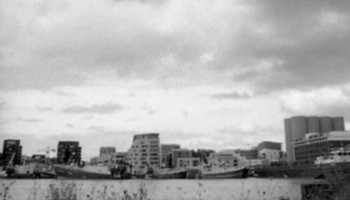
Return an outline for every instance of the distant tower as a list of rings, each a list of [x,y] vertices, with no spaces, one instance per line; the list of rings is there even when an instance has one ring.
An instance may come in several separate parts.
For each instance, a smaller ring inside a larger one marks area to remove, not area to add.
[[[323,134],[331,132],[333,130],[332,121],[331,117],[325,116],[324,117],[320,117],[321,133]]]
[[[308,129],[307,133],[320,133],[320,122],[319,117],[313,116],[309,116],[311,117],[307,117],[307,125]]]
[[[344,131],[345,129],[344,122],[344,118],[342,117],[333,117],[332,120],[333,130],[336,131]]]

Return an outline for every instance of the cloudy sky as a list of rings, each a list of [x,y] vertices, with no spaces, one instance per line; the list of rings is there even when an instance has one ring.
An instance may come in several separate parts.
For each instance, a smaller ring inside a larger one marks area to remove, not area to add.
[[[186,148],[211,148],[218,150],[229,148],[248,148],[264,140],[284,142],[283,119],[295,115],[316,115],[345,116],[346,128],[350,126],[350,1],[296,0],[291,1],[269,0],[199,0],[193,1],[179,0],[1,0],[0,8],[0,139],[21,139],[24,154],[37,153],[48,146],[56,149],[58,140],[80,140],[84,158],[98,155],[99,146],[115,146],[118,151],[126,151],[131,144],[133,135],[137,133],[160,132],[161,143],[177,143]]]

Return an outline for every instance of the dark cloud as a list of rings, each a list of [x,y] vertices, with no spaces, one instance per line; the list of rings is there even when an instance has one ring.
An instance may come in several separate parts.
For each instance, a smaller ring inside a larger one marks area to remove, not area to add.
[[[27,119],[28,118],[17,117],[17,120],[20,121],[24,122],[33,123],[43,122],[43,120],[33,118]]]
[[[211,98],[216,99],[248,99],[253,97],[252,95],[245,93],[241,93],[234,91],[233,92],[227,93],[221,93],[210,95]]]
[[[114,113],[118,111],[120,111],[124,109],[124,106],[117,104],[108,103],[108,104],[97,105],[87,106],[82,106],[74,105],[76,106],[71,106],[63,110],[64,113],[77,114],[85,114],[89,113],[104,114],[109,114]]]

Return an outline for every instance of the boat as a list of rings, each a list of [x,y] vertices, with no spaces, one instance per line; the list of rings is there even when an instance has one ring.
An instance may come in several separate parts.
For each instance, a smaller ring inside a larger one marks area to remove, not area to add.
[[[318,165],[334,165],[340,163],[350,163],[350,148],[347,149],[341,148],[340,149],[333,151],[330,152],[329,156],[320,156],[316,158],[315,164]]]
[[[127,166],[123,165],[115,165],[111,167],[112,166],[104,165],[88,165],[82,164],[84,165],[71,164],[73,165],[54,165],[54,170],[59,178],[66,179],[126,179],[131,178],[131,174],[127,171]]]
[[[325,156],[320,156],[316,158],[315,164],[323,171],[324,175],[327,180],[332,181],[336,180],[337,181],[346,179],[350,181],[350,148],[344,149],[345,148],[340,148],[340,149],[333,151],[331,151],[329,155],[324,157]]]
[[[45,178],[49,179],[53,178],[57,178],[57,177],[51,165],[49,165],[42,163],[32,162],[24,165],[20,165],[12,166],[7,167],[6,172],[7,175],[6,178]]]
[[[199,178],[204,179],[221,179],[240,178],[247,178],[248,172],[248,168],[246,167],[227,167],[229,168],[223,167],[215,167],[213,168],[204,168],[201,171],[199,175]]]
[[[148,171],[146,174],[145,178],[158,179],[185,179],[187,174],[187,170],[185,169],[178,169],[164,168],[166,169],[161,169],[153,170],[153,172],[148,170]]]

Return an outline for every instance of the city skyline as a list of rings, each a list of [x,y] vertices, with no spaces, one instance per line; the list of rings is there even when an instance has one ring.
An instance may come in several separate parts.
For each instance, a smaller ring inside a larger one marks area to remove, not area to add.
[[[33,154],[48,147],[57,148],[57,141],[65,140],[80,141],[83,151],[83,158],[98,156],[99,146],[115,146],[118,151],[127,151],[135,134],[153,132],[160,133],[160,143],[176,143],[185,148],[208,148],[216,150],[238,148],[249,148],[261,141],[272,141],[284,143],[284,119],[297,115],[308,116],[344,116],[346,131],[350,124],[350,56],[350,5],[344,1],[336,0],[331,3],[314,1],[300,3],[262,0],[248,1],[237,0],[227,1],[216,0],[212,1],[159,0],[143,1],[136,0],[46,1],[5,0],[0,3],[0,32],[0,140],[20,139],[24,154]]]

